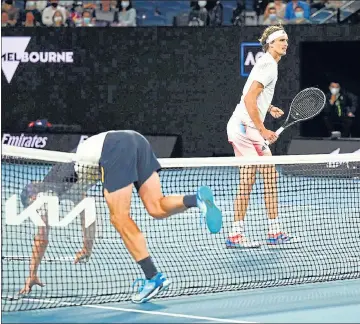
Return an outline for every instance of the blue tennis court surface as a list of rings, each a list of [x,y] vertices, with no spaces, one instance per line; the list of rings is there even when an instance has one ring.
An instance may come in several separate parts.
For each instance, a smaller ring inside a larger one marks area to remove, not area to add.
[[[141,305],[135,305],[127,302],[96,305],[87,305],[76,307],[67,307],[43,310],[3,313],[2,319],[3,323],[147,323],[206,323],[210,322],[227,323],[244,323],[248,322],[269,323],[358,323],[360,318],[360,280],[347,280],[322,283],[260,289],[196,296],[178,297],[157,300],[153,302]]]

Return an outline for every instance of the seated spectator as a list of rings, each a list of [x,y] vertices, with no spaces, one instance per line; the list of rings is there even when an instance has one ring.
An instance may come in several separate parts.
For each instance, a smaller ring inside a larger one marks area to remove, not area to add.
[[[329,137],[333,131],[340,131],[342,137],[350,137],[351,128],[355,115],[357,107],[357,97],[353,94],[349,92],[344,91],[340,86],[339,82],[331,82],[329,87],[329,91],[326,95],[326,104],[322,113],[324,122],[328,132]]]
[[[136,11],[132,6],[132,1],[130,0],[126,0],[128,1],[120,1],[120,6],[121,6],[120,10],[117,14],[117,19],[118,23],[117,26],[126,27],[135,27],[136,25]]]
[[[82,22],[80,26],[83,27],[91,27],[95,26],[95,18],[92,18],[92,13],[90,11],[86,10],[82,13]]]
[[[40,23],[37,21],[36,20],[32,11],[28,11],[25,16],[25,20],[23,24],[24,27],[33,27],[40,26]]]
[[[296,18],[295,13],[295,11],[297,7],[301,7],[303,9],[304,13],[304,17],[305,19],[309,19],[310,17],[310,6],[305,2],[304,1],[292,0],[287,4],[284,17],[286,20],[290,20]]]
[[[5,0],[2,7],[2,12],[6,12],[8,16],[8,18],[7,22],[8,26],[15,26],[18,24],[19,16],[19,9],[14,6],[13,4],[13,0]]]
[[[26,1],[25,5],[25,9],[24,11],[21,15],[21,22],[22,20],[24,26],[28,26],[29,28],[34,22],[34,26],[40,26],[41,20],[41,14],[36,5],[36,1]],[[29,16],[28,13],[32,13]]]
[[[42,13],[42,23],[47,26],[53,26],[54,20],[53,22],[53,17],[55,13],[55,12],[59,11],[62,15],[62,21],[65,22],[67,18],[67,12],[65,8],[59,5],[58,4],[58,0],[50,0],[50,6],[45,8]]]
[[[216,1],[210,1],[207,5],[206,9],[208,10],[209,20],[209,25],[212,26],[222,26],[223,22],[223,7],[222,3],[218,0]]]
[[[265,21],[266,20],[269,18],[270,10],[270,9],[275,8],[277,17],[279,19],[283,19],[285,14],[286,6],[286,4],[281,0],[276,0],[273,2],[268,3],[268,4],[264,12],[264,18],[264,24],[268,25],[270,25],[271,24],[266,24]]]
[[[189,26],[202,26],[209,25],[210,19],[208,12],[207,8],[206,10],[207,1],[198,1],[196,2],[192,2],[191,5],[192,8],[189,15]]]
[[[295,10],[295,18],[291,19],[287,22],[290,24],[309,24],[312,22],[304,17],[304,12],[303,8],[299,6]]]
[[[53,21],[52,27],[65,27],[66,25],[66,21],[64,19],[63,15],[61,11],[57,10],[54,14],[52,19]]]
[[[83,12],[84,8],[83,7],[83,3],[80,1],[76,1],[72,3],[74,4],[70,10],[70,26],[81,26],[83,22],[82,15],[83,17]]]
[[[244,23],[244,16],[243,14],[245,9],[245,5],[244,0],[237,0],[237,5],[235,9],[233,10],[233,14],[231,19],[231,23],[235,26],[242,26]]]
[[[96,18],[96,25],[101,26],[109,26],[115,21],[115,17],[116,9],[111,6],[110,0],[101,0],[100,7],[95,9],[94,12],[94,18]]]
[[[8,22],[9,18],[8,20],[8,13],[6,12],[2,12],[1,14],[2,18],[1,19],[1,23],[2,27],[7,27],[11,25]]]
[[[285,22],[282,18],[278,16],[276,7],[274,6],[272,6],[268,11],[268,17],[263,22],[264,25],[273,25],[284,24]]]

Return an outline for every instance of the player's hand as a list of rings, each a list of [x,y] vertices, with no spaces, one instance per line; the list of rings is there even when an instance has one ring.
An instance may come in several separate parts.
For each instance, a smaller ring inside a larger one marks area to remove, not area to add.
[[[87,249],[84,248],[77,252],[75,257],[74,264],[80,263],[84,263],[88,262],[91,253],[88,252]]]
[[[272,106],[270,110],[270,115],[271,113],[272,117],[277,118],[281,117],[284,113],[280,108],[273,106]]]
[[[355,117],[355,115],[351,112],[350,112],[346,115],[349,117]]]
[[[45,285],[45,284],[41,282],[39,278],[36,276],[29,276],[26,281],[24,288],[20,291],[20,294],[29,294],[31,291],[33,286],[36,285],[41,286],[39,287],[44,287]]]
[[[277,139],[278,137],[276,133],[272,131],[265,128],[260,132],[260,133],[264,139],[268,141],[270,144],[274,143]]]

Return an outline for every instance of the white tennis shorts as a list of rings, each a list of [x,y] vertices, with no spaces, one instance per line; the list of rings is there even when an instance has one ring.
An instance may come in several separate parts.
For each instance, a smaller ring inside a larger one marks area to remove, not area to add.
[[[228,139],[229,143],[232,144],[234,150],[235,156],[257,156],[272,155],[270,150],[268,146],[265,142],[265,140],[257,129],[249,126],[247,126],[240,122],[236,117],[232,116],[229,121],[227,125],[227,129]]]

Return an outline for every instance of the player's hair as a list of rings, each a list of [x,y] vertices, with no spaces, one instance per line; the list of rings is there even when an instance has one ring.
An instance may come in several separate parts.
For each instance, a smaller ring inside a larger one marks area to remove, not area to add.
[[[280,24],[278,25],[273,25],[266,28],[263,33],[260,39],[259,40],[263,48],[264,52],[268,52],[267,51],[269,47],[269,44],[266,43],[267,38],[272,34],[277,31],[282,30],[284,30],[283,26]]]

